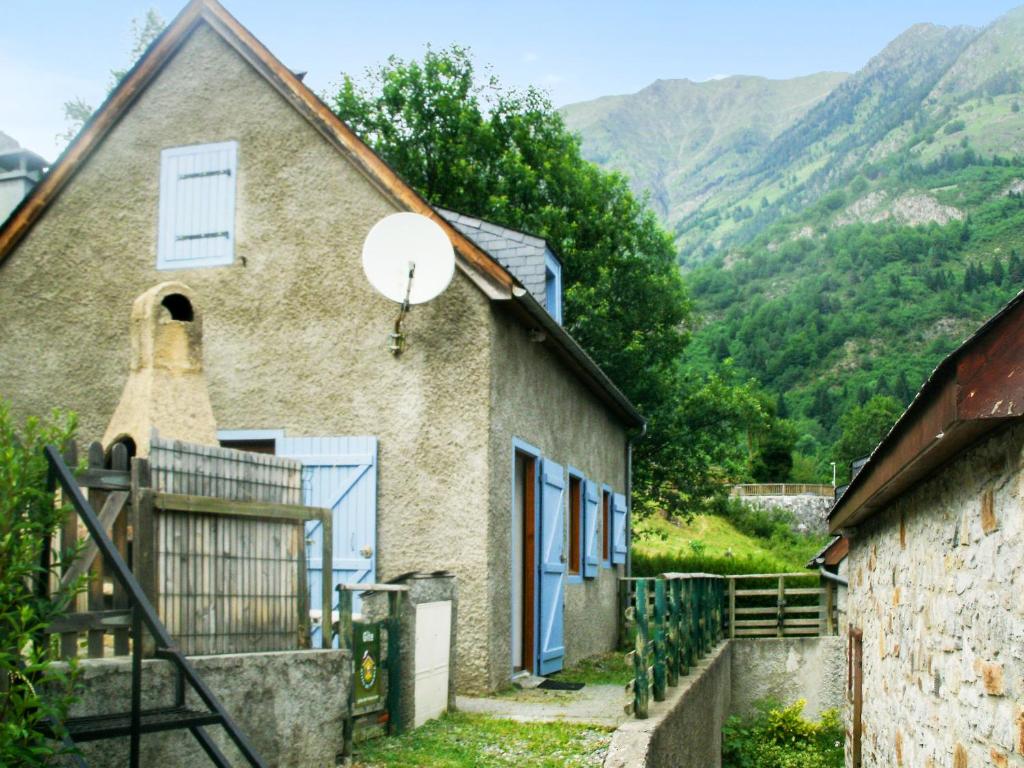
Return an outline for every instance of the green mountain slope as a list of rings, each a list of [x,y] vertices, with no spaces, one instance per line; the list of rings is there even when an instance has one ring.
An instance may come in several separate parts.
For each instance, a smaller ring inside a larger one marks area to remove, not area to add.
[[[799,462],[807,480],[829,477],[828,462],[842,413],[880,392],[907,403],[935,363],[1024,284],[1024,8],[1011,12],[982,30],[917,24],[753,154],[691,200],[689,211],[664,219],[675,231],[703,321],[689,352],[689,364],[710,368],[731,357],[741,373],[757,377],[777,398],[779,409],[797,424]]]
[[[697,83],[687,80],[660,80],[635,94],[609,97],[567,106],[561,110],[568,126],[582,135],[586,157],[605,167],[626,173],[636,189],[649,193],[652,205],[667,222],[674,223],[693,213],[717,188],[762,162],[773,140],[846,79],[846,74],[826,72],[788,80],[771,80],[759,77],[738,76]]]

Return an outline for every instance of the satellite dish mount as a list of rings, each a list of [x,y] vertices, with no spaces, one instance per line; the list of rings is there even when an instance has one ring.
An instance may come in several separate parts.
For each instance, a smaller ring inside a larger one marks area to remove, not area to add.
[[[446,289],[452,279],[455,264],[454,251],[448,237],[438,224],[423,215],[405,212],[386,216],[372,228],[364,243],[362,258],[364,272],[371,285],[384,296],[400,305],[393,332],[388,335],[388,348],[396,357],[406,348],[406,338],[401,326],[412,305],[430,301]]]

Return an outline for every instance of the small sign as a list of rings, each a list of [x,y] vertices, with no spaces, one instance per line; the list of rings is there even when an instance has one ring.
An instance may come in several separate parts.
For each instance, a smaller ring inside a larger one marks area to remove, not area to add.
[[[353,646],[354,675],[353,696],[354,707],[363,711],[370,711],[384,707],[381,687],[380,622],[369,623],[353,622],[354,641]]]

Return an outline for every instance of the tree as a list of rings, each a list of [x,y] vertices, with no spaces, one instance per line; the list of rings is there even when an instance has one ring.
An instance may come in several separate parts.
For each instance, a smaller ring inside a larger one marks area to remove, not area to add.
[[[135,63],[164,29],[165,23],[155,8],[149,8],[143,18],[133,18],[131,25],[132,47],[129,53],[129,64],[126,68],[110,70],[111,81],[108,87],[108,94],[113,91]],[[67,144],[78,134],[94,112],[94,108],[78,96],[64,103],[63,107],[66,125],[65,130],[56,136],[57,142]]]
[[[702,435],[699,449],[691,453],[687,444],[707,418],[689,408],[698,402],[708,406],[724,420],[720,433],[727,435],[753,414],[744,388],[733,391],[723,378],[686,375],[677,363],[689,338],[691,304],[677,266],[674,244],[643,200],[636,199],[623,176],[603,171],[582,158],[578,138],[569,132],[546,96],[536,89],[507,89],[488,71],[478,74],[468,50],[457,46],[442,50],[428,49],[420,62],[392,57],[358,81],[345,74],[336,93],[325,97],[336,113],[429,202],[543,236],[563,260],[565,326],[641,410],[649,422],[648,436],[636,448],[636,488],[670,506],[698,498],[714,484],[709,481],[741,454],[740,441],[711,447]],[[713,392],[723,396],[721,401],[710,401]],[[717,438],[716,421],[707,424]]]
[[[833,453],[842,473],[849,471],[850,464],[855,460],[869,455],[901,415],[903,407],[895,398],[884,395],[876,395],[862,406],[855,406],[846,412],[839,420],[841,435],[834,447]]]
[[[49,758],[64,751],[61,745],[53,740],[48,723],[61,723],[69,708],[74,669],[68,675],[57,664],[56,648],[47,642],[35,643],[35,638],[65,610],[82,585],[81,581],[58,590],[51,599],[40,599],[34,592],[34,581],[42,576],[40,561],[42,543],[54,535],[65,519],[66,509],[55,505],[53,495],[47,491],[47,463],[41,451],[47,443],[65,444],[73,432],[74,420],[58,416],[44,423],[32,418],[21,428],[15,427],[7,405],[0,399],[0,678],[5,682],[0,687],[0,765],[40,766],[53,764]],[[58,556],[52,575],[57,574],[62,564]],[[73,557],[76,552],[64,552],[63,558]]]

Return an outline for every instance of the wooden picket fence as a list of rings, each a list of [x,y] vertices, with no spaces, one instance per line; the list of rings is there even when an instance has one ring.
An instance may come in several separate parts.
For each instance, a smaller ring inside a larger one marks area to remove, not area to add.
[[[626,662],[633,667],[634,677],[625,687],[630,699],[625,708],[627,713],[641,719],[648,717],[650,698],[660,702],[666,698],[667,688],[677,686],[681,678],[724,637],[726,580],[720,576],[705,574],[666,574],[658,578],[620,578],[620,604],[626,605],[623,627],[625,635],[632,640],[633,650],[626,655]]]
[[[835,486],[827,484],[760,483],[762,484],[740,484],[732,486],[730,494],[735,497],[776,496],[794,496],[803,495],[833,497],[835,493]]]

